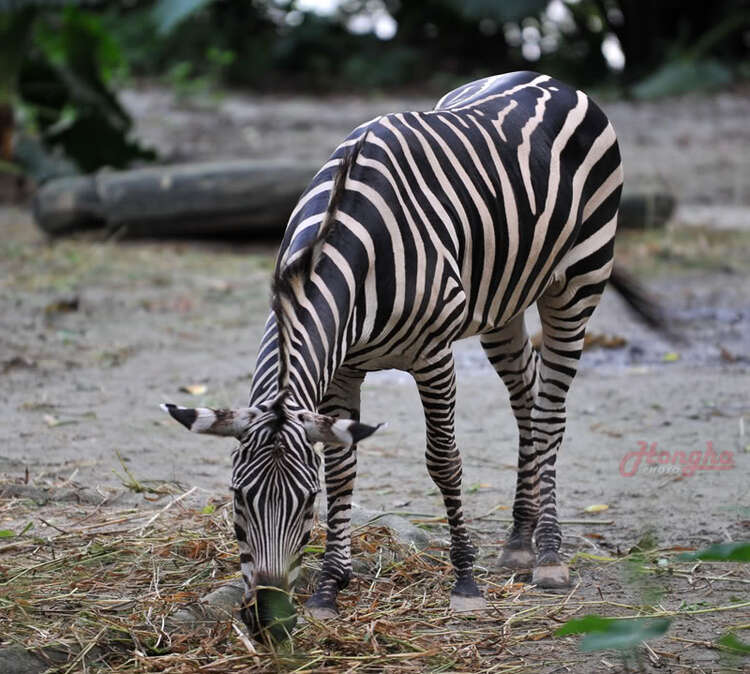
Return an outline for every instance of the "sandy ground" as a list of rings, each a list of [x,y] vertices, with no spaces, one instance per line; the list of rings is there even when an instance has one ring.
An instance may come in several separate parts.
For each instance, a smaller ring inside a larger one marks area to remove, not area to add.
[[[750,538],[750,499],[747,488],[750,459],[750,250],[750,177],[746,162],[748,98],[729,95],[637,107],[623,102],[608,106],[622,139],[627,172],[637,180],[666,179],[681,199],[681,209],[668,231],[630,234],[620,239],[618,256],[659,294],[690,343],[671,343],[636,322],[612,291],[607,293],[589,331],[626,338],[624,348],[587,350],[569,398],[568,434],[558,463],[560,517],[588,522],[564,527],[566,553],[611,554],[628,550],[648,531],[662,546],[690,546]],[[243,405],[268,304],[268,278],[273,263],[274,245],[92,241],[92,237],[48,243],[35,229],[25,208],[4,208],[0,225],[0,404],[0,475],[53,476],[88,486],[121,487],[122,460],[137,479],[205,488],[204,496],[227,493],[232,441],[189,435],[158,410],[162,400],[193,406]],[[283,101],[282,114],[274,114],[275,99],[224,98],[215,109],[179,107],[166,95],[131,91],[125,95],[143,134],[173,159],[286,154],[322,158],[350,126],[392,107],[395,101]],[[465,462],[466,509],[482,547],[481,564],[491,569],[504,534],[515,481],[516,431],[505,391],[473,340],[456,347],[459,381],[457,431]],[[423,422],[413,381],[401,373],[370,374],[363,389],[363,421],[389,421],[389,427],[362,446],[356,502],[370,508],[440,516],[443,509],[423,464]],[[700,470],[690,477],[642,463],[634,476],[623,476],[623,460],[643,443],[669,453],[703,451],[732,454],[728,470]],[[695,639],[713,640],[729,625],[748,624],[746,610],[689,622]],[[573,571],[585,592],[629,593],[617,577],[597,577],[582,565]],[[715,650],[694,650],[684,670],[667,660],[667,671],[713,671],[719,661]],[[682,594],[714,603],[747,590],[739,584],[728,589],[681,587]],[[596,503],[610,506],[604,513],[588,514],[583,509]],[[204,384],[205,394],[189,395],[181,387]],[[573,671],[606,671],[593,660]]]
[[[87,484],[117,485],[118,451],[136,476],[224,491],[229,473],[231,441],[188,435],[157,408],[161,401],[200,406],[240,405],[245,402],[255,353],[268,307],[267,279],[273,260],[273,250],[189,244],[61,242],[50,247],[32,236],[30,242],[6,241],[0,334],[4,386],[1,395],[6,414],[0,430],[0,472],[51,471]],[[629,344],[620,349],[587,351],[570,397],[567,439],[560,458],[560,499],[563,518],[574,518],[586,504],[608,502],[619,519],[611,534],[628,541],[642,523],[656,527],[669,543],[742,536],[739,521],[748,519],[746,487],[750,437],[739,432],[750,421],[747,276],[692,271],[651,281],[677,308],[678,328],[691,336],[691,344],[671,344],[634,321],[614,293],[608,293],[591,324],[590,333],[623,336]],[[407,374],[392,371],[368,375],[363,391],[363,420],[388,421],[390,427],[362,446],[357,502],[369,507],[439,513],[442,509],[422,463],[423,421],[413,381]],[[474,339],[456,345],[459,378],[458,437],[465,456],[468,513],[479,514],[498,504],[510,504],[514,474],[516,430],[505,392]],[[716,452],[732,451],[735,468],[720,472],[702,472],[688,478],[648,473],[643,465],[632,478],[620,475],[620,461],[641,442],[657,443],[659,450],[693,452],[712,444]],[[206,393],[194,396],[179,389],[196,383],[206,386]]]

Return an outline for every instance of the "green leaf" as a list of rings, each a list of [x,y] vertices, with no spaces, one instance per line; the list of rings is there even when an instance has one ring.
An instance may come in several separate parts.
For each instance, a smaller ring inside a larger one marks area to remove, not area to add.
[[[0,538],[5,538],[14,537],[15,535],[14,531],[9,530],[5,529],[7,530],[0,530]]]
[[[195,11],[208,4],[212,0],[159,0],[153,10],[153,18],[160,34],[165,35],[173,30],[182,21]]]
[[[684,58],[680,58],[667,63],[650,75],[636,84],[632,90],[635,97],[641,99],[652,99],[664,96],[677,95],[696,90],[716,89],[731,83],[733,79],[731,69],[716,60],[695,61]]]
[[[19,535],[24,535],[34,526],[33,521],[29,521],[25,526]]]
[[[723,561],[750,562],[750,542],[744,541],[739,542],[716,544],[702,550],[690,553],[683,553],[676,558],[682,561],[692,561],[696,560],[713,561]]]
[[[201,510],[201,513],[206,515],[211,514],[215,511],[215,507],[214,505],[209,503]]]
[[[663,635],[668,629],[671,622],[668,618],[646,618],[624,619],[603,618],[597,615],[590,615],[583,618],[569,621],[554,633],[557,637],[569,634],[586,633],[580,644],[580,649],[585,652],[610,649],[623,650],[633,649],[642,642]]]
[[[602,617],[595,614],[591,614],[578,619],[569,620],[555,632],[555,636],[564,636],[572,634],[586,633],[594,631],[598,631],[605,630],[612,621],[612,619]]]
[[[15,175],[23,175],[23,171],[20,167],[13,163],[2,159],[0,159],[0,173],[3,173]]]
[[[742,641],[733,633],[727,633],[718,640],[718,644],[730,650],[748,654],[750,654],[750,644]]]
[[[587,652],[609,649],[625,650],[634,648],[642,642],[663,635],[668,630],[671,620],[664,618],[652,619],[615,620],[605,632],[594,632],[586,635],[581,642],[580,647],[582,651]]]
[[[260,623],[267,634],[276,642],[282,642],[288,639],[296,623],[296,612],[288,594],[284,591],[274,587],[266,587],[260,586],[257,591],[256,602],[254,609],[257,613]]]

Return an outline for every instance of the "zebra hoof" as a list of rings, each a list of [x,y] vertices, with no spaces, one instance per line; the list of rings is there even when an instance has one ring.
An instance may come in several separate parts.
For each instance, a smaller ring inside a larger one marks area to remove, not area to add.
[[[451,594],[450,603],[450,607],[454,612],[467,613],[480,612],[486,610],[488,606],[486,600],[481,595],[477,596],[464,596],[456,594]]]
[[[334,602],[328,603],[316,602],[311,599],[305,604],[304,609],[306,615],[318,621],[324,621],[333,619],[338,617],[339,614],[336,606]]]
[[[570,586],[569,568],[564,564],[559,564],[555,565],[543,565],[535,567],[533,571],[532,583],[541,588],[553,589],[562,588],[566,588]]]
[[[502,567],[513,570],[532,569],[534,566],[535,558],[534,552],[529,548],[504,548],[498,564]]]

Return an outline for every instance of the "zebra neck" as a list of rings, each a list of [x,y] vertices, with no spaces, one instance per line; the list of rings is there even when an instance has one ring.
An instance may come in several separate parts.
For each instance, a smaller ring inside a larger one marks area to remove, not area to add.
[[[311,317],[307,313],[308,319],[293,330],[291,347],[287,356],[287,379],[286,383],[291,399],[301,405],[304,409],[315,411],[326,392],[338,368],[345,358],[349,341],[349,321],[342,321],[343,325],[327,324],[318,316]]]
[[[281,361],[282,355],[278,347],[278,334],[275,320],[272,314],[268,320],[256,363],[250,395],[250,406],[274,399],[283,387],[287,388],[290,402],[310,411],[316,410],[336,371],[344,360],[351,337],[351,321],[334,322],[327,330],[320,319],[313,321],[316,326],[308,326],[302,321],[293,326],[291,344],[283,368]],[[286,371],[285,381],[281,381],[281,372]]]

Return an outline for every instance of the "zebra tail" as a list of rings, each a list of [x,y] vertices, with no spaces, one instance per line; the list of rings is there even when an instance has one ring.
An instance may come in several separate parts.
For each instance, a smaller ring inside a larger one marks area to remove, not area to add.
[[[617,292],[631,309],[649,326],[671,340],[684,342],[684,338],[673,330],[670,319],[663,305],[629,272],[616,264],[609,278],[609,283]]]

